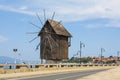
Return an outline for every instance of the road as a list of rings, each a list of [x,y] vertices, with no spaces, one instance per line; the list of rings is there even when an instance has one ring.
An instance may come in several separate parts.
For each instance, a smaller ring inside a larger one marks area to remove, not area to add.
[[[107,69],[100,69],[98,70],[94,70],[80,71],[75,71],[71,72],[73,71],[67,72],[65,72],[53,74],[42,75],[38,75],[29,77],[18,78],[12,79],[7,79],[10,80],[74,80],[79,79],[86,76],[97,73],[102,71],[109,70]]]

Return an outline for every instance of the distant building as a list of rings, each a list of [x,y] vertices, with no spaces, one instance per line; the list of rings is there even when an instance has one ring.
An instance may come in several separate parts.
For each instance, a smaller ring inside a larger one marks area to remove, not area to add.
[[[101,57],[103,58],[99,57],[91,57],[92,61],[95,62],[102,62],[100,61],[104,62],[113,61],[118,61],[118,57]]]

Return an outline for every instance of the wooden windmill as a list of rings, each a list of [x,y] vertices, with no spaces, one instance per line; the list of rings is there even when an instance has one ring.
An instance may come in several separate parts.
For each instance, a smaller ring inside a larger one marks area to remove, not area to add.
[[[40,54],[41,62],[44,58],[47,62],[48,63],[55,63],[59,62],[63,60],[67,60],[68,58],[68,48],[71,44],[71,37],[72,37],[71,35],[64,27],[61,23],[62,22],[58,22],[54,20],[53,19],[55,12],[52,17],[52,19],[47,19],[43,25],[43,26],[40,31],[39,31],[37,36],[40,37],[40,42],[37,46],[36,48],[37,50],[39,46],[40,48]],[[37,16],[39,19],[41,23],[42,23],[39,16],[37,14]],[[37,27],[35,24],[31,23],[33,25]],[[32,40],[30,42],[36,39],[37,37]]]

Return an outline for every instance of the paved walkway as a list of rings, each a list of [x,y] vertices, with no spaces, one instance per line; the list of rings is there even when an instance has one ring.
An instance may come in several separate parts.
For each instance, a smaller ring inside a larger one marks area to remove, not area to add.
[[[68,69],[64,69],[60,70],[62,69],[49,70],[45,71],[43,69],[43,71],[29,72],[16,73],[4,74],[0,74],[0,80],[4,80],[6,78],[10,79],[8,78],[21,77],[26,76],[37,75],[52,74],[56,73],[60,72],[58,73],[62,72],[73,71],[77,70],[78,72],[78,70],[82,71],[83,69],[83,71],[87,70],[100,69],[110,68],[114,68],[114,69],[103,72],[97,74],[96,73],[94,77],[94,75],[93,75],[79,79],[80,80],[102,80],[101,77],[102,76],[102,79],[104,77],[103,76],[105,76],[104,78],[107,77],[108,78],[109,74],[111,78],[107,79],[104,79],[105,80],[120,80],[120,69],[119,67],[81,67],[79,68],[75,68],[71,69],[67,68]],[[112,75],[113,76],[111,73],[115,74],[114,75],[114,76],[113,78]],[[104,75],[106,75],[108,76],[106,76]],[[119,79],[117,79],[118,77]],[[97,75],[97,78],[96,76]]]
[[[99,69],[95,70],[91,70],[79,71],[77,71],[65,72],[53,74],[45,75],[40,75],[25,77],[20,78],[8,79],[9,80],[75,80],[82,77],[87,76],[91,74],[96,74],[94,73],[100,72],[108,69]]]
[[[118,67],[116,67],[112,69],[105,71],[101,72],[91,75],[84,77],[80,79],[77,80],[120,80],[120,66]]]

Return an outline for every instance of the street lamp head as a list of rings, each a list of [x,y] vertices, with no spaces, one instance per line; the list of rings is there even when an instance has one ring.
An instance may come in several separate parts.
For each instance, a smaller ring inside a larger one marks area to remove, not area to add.
[[[85,44],[83,42],[83,47],[85,47]]]
[[[80,47],[85,47],[85,44],[80,42]]]
[[[14,52],[17,52],[19,50],[17,49],[13,49]]]
[[[101,48],[101,52],[105,52],[105,49],[103,48]]]
[[[120,53],[120,51],[117,51],[117,53]]]

